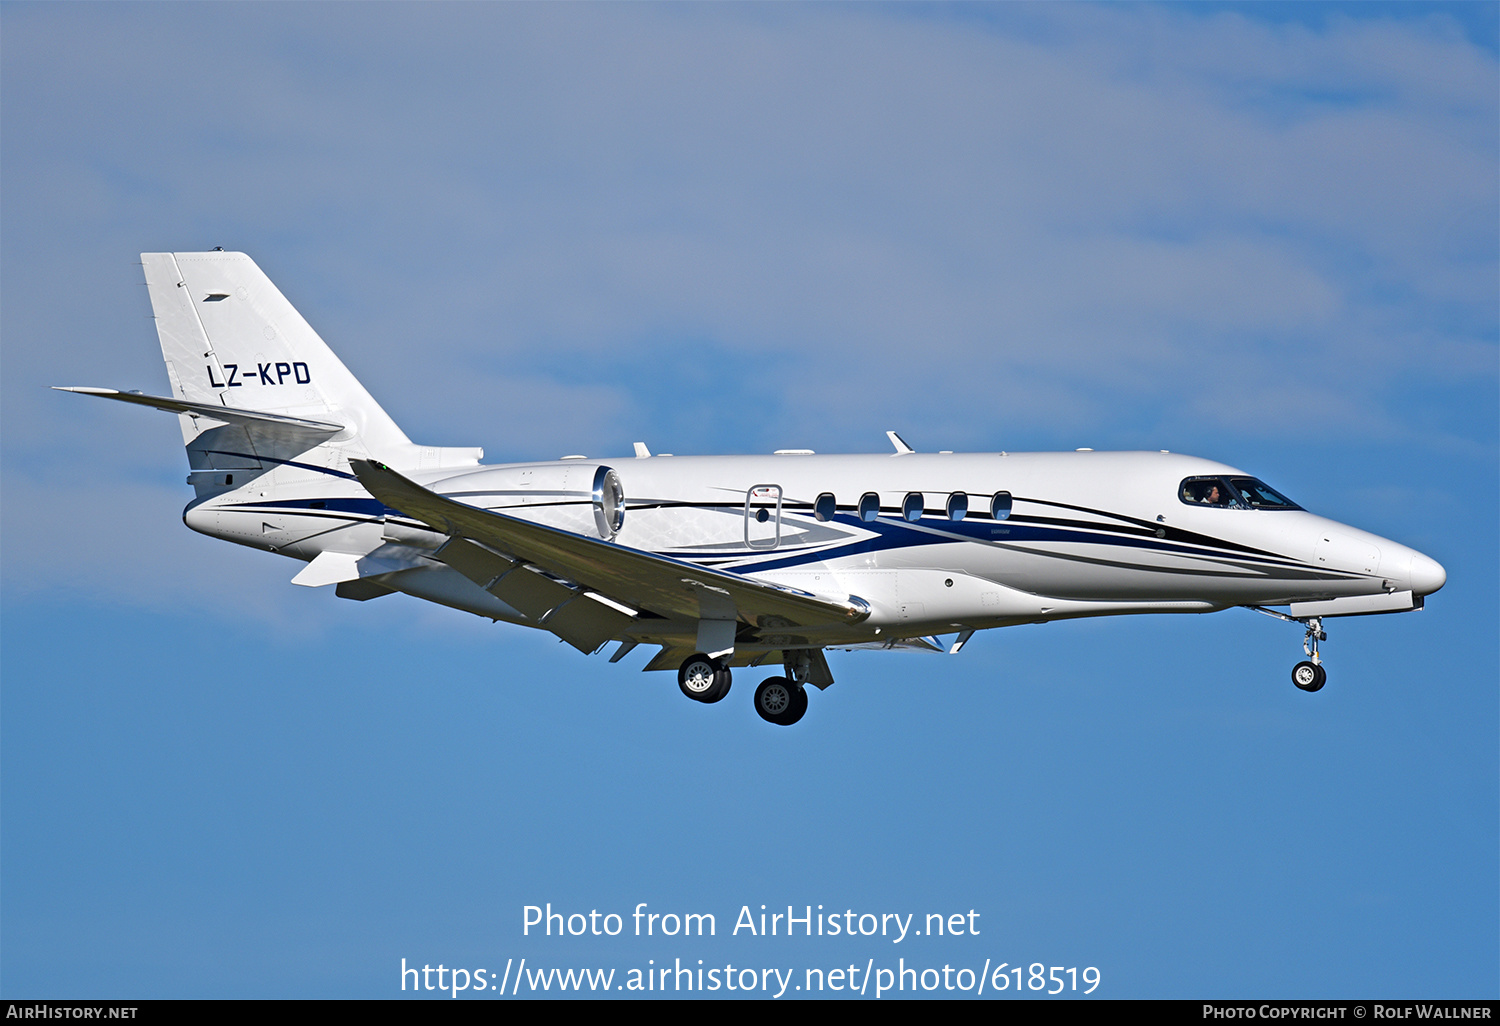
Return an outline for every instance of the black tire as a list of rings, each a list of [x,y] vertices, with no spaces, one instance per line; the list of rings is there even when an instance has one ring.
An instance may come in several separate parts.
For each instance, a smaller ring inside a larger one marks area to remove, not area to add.
[[[727,696],[730,690],[732,681],[730,668],[722,667],[716,672],[714,684],[704,693],[698,699],[707,704],[715,703]]]
[[[785,677],[773,677],[765,680],[756,689],[754,703],[757,714],[766,721],[781,726],[789,726],[800,720],[807,710],[808,700],[804,690]]]
[[[679,670],[679,686],[684,695],[695,701],[716,701],[717,698],[710,697],[719,686],[720,667],[709,657],[701,653],[696,653],[683,662]],[[727,683],[723,690],[727,692]]]
[[[1297,688],[1307,692],[1315,692],[1321,689],[1326,682],[1326,672],[1321,665],[1304,660],[1296,664],[1292,672],[1292,681]]]
[[[798,722],[807,711],[809,702],[806,690],[802,687],[796,687],[795,692],[794,703],[792,707],[781,719],[777,721],[779,725],[789,726]]]
[[[774,724],[780,724],[786,713],[795,707],[795,685],[786,677],[773,677],[765,679],[757,688],[754,697],[754,706],[757,713],[762,719]]]

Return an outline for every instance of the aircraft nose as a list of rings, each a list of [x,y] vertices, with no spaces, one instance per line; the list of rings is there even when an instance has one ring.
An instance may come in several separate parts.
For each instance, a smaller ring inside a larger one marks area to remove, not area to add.
[[[1443,566],[1436,561],[1419,553],[1413,555],[1410,574],[1411,586],[1413,593],[1420,596],[1428,595],[1442,588],[1446,582],[1446,572]]]

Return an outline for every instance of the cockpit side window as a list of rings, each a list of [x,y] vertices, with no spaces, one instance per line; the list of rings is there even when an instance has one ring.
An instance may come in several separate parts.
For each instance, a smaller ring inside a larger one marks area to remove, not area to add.
[[[1225,478],[1217,477],[1195,477],[1186,479],[1181,483],[1179,497],[1183,503],[1195,505],[1203,505],[1222,508],[1243,508],[1238,496]]]

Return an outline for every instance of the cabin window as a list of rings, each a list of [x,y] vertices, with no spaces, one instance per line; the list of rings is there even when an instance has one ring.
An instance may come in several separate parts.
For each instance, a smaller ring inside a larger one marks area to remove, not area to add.
[[[879,496],[875,493],[871,492],[865,494],[859,499],[858,510],[860,518],[867,522],[873,521],[878,517],[880,510]]]
[[[826,522],[832,520],[836,513],[836,502],[834,494],[825,492],[818,496],[814,504],[814,514],[817,521]]]
[[[924,498],[922,493],[912,492],[905,496],[902,507],[902,516],[909,522],[915,522],[921,519],[924,511]]]
[[[948,519],[955,522],[963,520],[967,514],[968,506],[968,495],[962,491],[949,494],[946,504],[946,514]]]
[[[1011,514],[1013,502],[1011,494],[1007,491],[1000,491],[993,495],[990,505],[991,517],[996,520],[1006,520]]]

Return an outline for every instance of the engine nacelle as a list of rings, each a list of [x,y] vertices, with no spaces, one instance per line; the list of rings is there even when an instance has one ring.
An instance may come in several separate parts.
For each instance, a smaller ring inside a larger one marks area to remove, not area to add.
[[[592,482],[592,498],[595,523],[601,538],[607,541],[613,540],[623,526],[625,507],[625,497],[623,487],[616,472],[611,467],[598,466]]]

